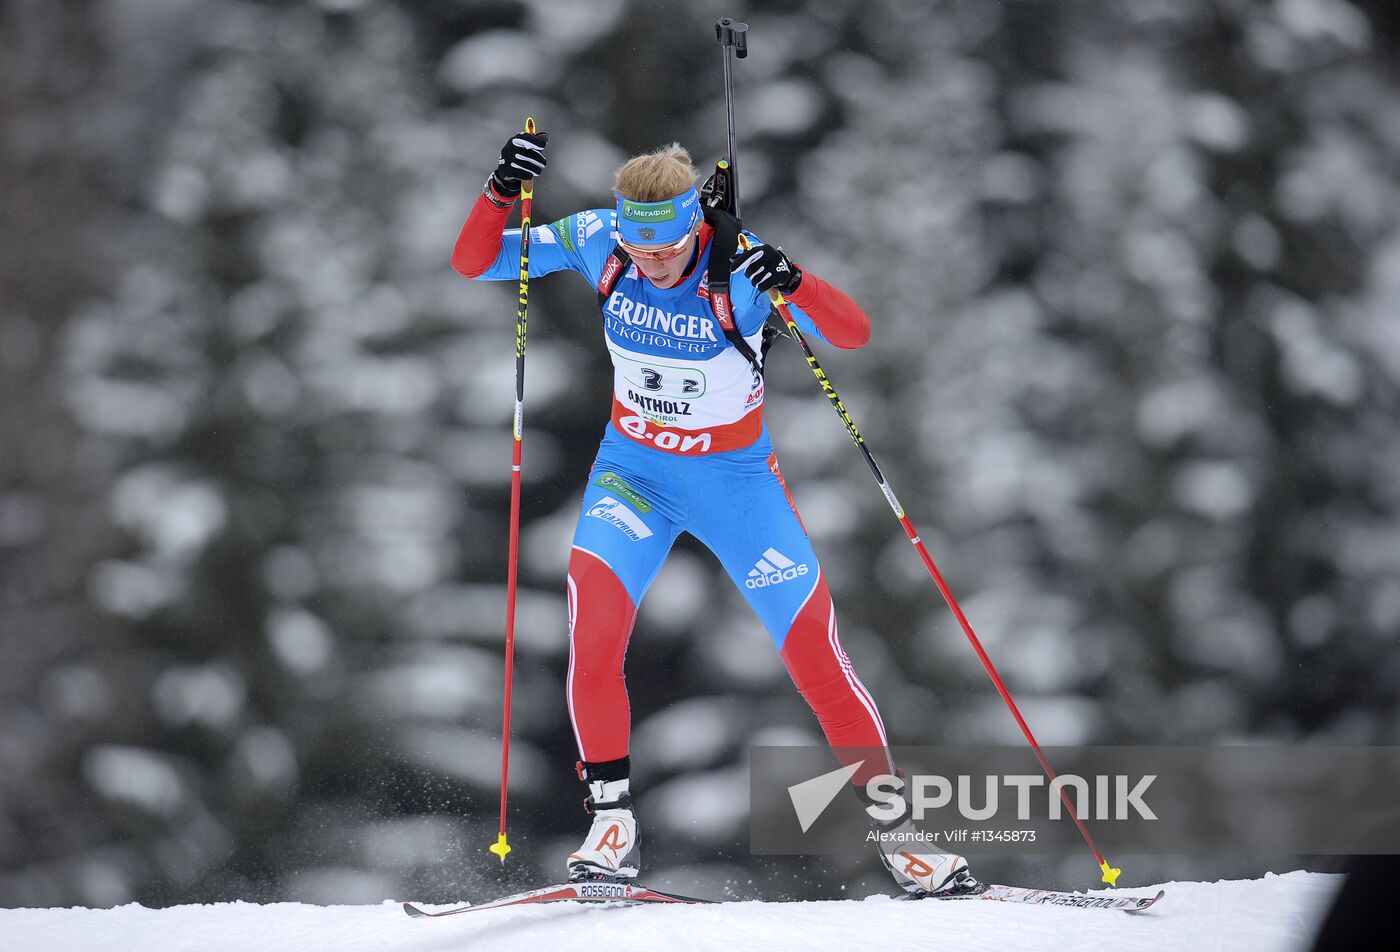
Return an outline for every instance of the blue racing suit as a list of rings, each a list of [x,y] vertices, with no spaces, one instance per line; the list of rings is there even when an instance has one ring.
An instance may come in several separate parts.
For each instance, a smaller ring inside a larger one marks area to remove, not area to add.
[[[680,532],[689,532],[713,552],[759,616],[798,688],[813,709],[833,747],[886,749],[887,740],[877,707],[841,648],[832,601],[815,553],[786,488],[763,418],[764,378],[724,335],[709,302],[706,267],[729,265],[709,260],[713,232],[702,224],[691,269],[674,287],[658,288],[630,263],[602,304],[602,331],[615,368],[611,420],[593,465],[574,537],[567,582],[571,647],[567,695],[580,757],[588,765],[618,761],[628,755],[630,718],[622,664],[639,604]],[[616,244],[616,211],[589,209],[531,230],[529,276],[573,270],[596,288]],[[505,214],[480,199],[454,250],[454,267],[471,277],[497,281],[519,278],[520,229],[504,230]],[[806,272],[789,305],[804,334],[826,340],[823,328],[840,330],[839,345],[860,346],[869,330],[864,316],[848,297]],[[731,275],[730,296],[737,328],[757,353],[771,305],[741,272]],[[867,763],[854,779],[890,769],[887,754]]]

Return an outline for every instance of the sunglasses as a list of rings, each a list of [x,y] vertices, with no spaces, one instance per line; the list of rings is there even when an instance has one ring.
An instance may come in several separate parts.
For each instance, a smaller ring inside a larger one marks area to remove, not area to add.
[[[684,252],[695,231],[694,228],[675,243],[661,248],[639,248],[619,239],[618,243],[621,247],[632,259],[659,262],[666,261],[676,257]]]

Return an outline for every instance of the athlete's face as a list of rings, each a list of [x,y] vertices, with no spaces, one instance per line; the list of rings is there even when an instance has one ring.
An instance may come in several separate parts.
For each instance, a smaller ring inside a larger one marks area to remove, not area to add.
[[[693,232],[684,245],[678,249],[667,249],[662,254],[652,255],[641,255],[633,254],[632,259],[642,274],[656,286],[663,289],[672,287],[680,282],[693,253],[697,239]]]

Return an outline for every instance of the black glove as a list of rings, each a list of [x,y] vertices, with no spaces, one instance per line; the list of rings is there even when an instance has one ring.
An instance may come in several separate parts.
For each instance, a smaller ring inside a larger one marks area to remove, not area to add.
[[[797,289],[802,279],[802,271],[778,247],[770,245],[758,245],[746,250],[739,250],[730,261],[731,272],[742,272],[760,292],[776,290],[785,295],[790,294]]]
[[[496,191],[505,196],[514,196],[520,194],[522,180],[531,180],[540,174],[548,164],[544,151],[549,134],[541,132],[532,134],[520,132],[511,137],[502,149],[497,168],[491,175],[491,182]]]

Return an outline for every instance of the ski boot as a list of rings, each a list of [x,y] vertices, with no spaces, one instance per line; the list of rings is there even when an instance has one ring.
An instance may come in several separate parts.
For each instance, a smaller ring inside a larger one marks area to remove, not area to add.
[[[585,802],[585,810],[593,816],[592,825],[582,845],[567,857],[566,864],[570,882],[602,880],[627,883],[637,877],[640,861],[637,824],[627,778],[612,780],[589,780],[590,795]]]
[[[968,864],[961,855],[933,852],[925,842],[915,838],[913,823],[907,819],[892,826],[873,826],[880,836],[876,841],[877,852],[882,863],[909,899],[919,899],[928,897],[949,898],[976,895],[986,890],[987,886],[977,881],[968,870]]]

